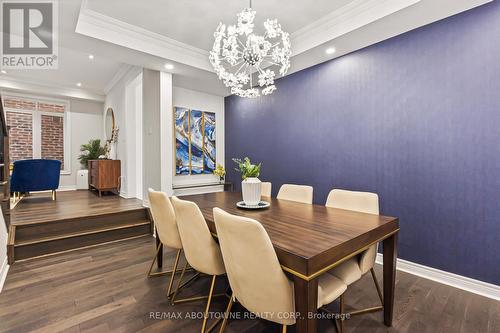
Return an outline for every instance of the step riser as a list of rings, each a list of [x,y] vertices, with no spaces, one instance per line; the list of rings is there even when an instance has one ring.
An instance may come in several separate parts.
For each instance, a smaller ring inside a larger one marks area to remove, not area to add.
[[[79,232],[84,232],[88,230],[92,230],[98,228],[104,228],[115,227],[129,223],[147,219],[147,210],[141,209],[142,210],[137,210],[112,214],[95,216],[90,216],[74,219],[35,224],[33,225],[20,225],[16,227],[16,242],[32,239],[47,237],[56,237],[63,234]]]
[[[141,235],[146,235],[151,233],[151,228],[150,224],[121,229],[107,231],[98,233],[73,237],[27,245],[15,246],[15,259],[20,260],[58,252],[81,248],[82,247],[100,244]]]

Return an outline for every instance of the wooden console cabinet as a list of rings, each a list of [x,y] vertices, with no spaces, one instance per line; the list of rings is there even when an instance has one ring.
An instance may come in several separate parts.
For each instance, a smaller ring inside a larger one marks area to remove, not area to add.
[[[112,191],[118,194],[119,193],[121,170],[121,164],[120,160],[111,160],[102,159],[98,160],[88,160],[88,172],[89,190],[94,189],[98,191],[99,197],[103,191]]]

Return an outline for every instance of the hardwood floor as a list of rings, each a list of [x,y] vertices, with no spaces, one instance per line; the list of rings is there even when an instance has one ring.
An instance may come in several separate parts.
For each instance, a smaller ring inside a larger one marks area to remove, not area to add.
[[[25,197],[11,212],[12,225],[22,225],[36,223],[51,222],[57,220],[70,219],[128,211],[143,208],[141,200],[135,199],[127,199],[114,195],[105,195],[99,198],[95,193],[85,190],[77,191],[61,191],[57,193],[57,201],[52,201],[49,193],[36,193],[30,196]]]
[[[165,296],[168,276],[146,279],[146,273],[154,252],[155,241],[150,235],[138,238],[15,263],[11,266],[3,290],[0,294],[0,332],[98,332],[199,332],[202,319],[156,319],[170,315],[195,311],[203,312],[206,303],[202,301],[171,306]],[[496,301],[398,271],[397,276],[394,325],[391,329],[384,326],[381,312],[354,317],[346,322],[346,332],[500,332],[500,302]],[[376,292],[368,274],[349,289],[346,295],[346,308],[358,308],[378,305]],[[231,320],[225,332],[280,332],[280,326],[259,319]],[[207,294],[209,286],[209,278],[200,278],[182,292],[181,297]],[[320,332],[336,332],[332,323],[327,319],[319,321]],[[214,299],[212,310],[222,312],[228,300],[224,298]],[[175,252],[166,250],[164,257],[166,266],[171,262]],[[227,285],[225,281],[215,288],[222,292]],[[377,265],[376,269],[377,277],[381,279],[382,268]],[[242,317],[245,313],[240,306],[236,308]],[[294,333],[294,326],[288,331]]]

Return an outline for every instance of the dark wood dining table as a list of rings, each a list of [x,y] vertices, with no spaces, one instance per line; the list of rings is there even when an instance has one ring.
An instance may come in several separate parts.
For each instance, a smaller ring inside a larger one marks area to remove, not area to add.
[[[182,199],[195,202],[200,208],[212,233],[216,235],[212,209],[218,207],[230,213],[255,219],[262,223],[270,237],[282,267],[293,279],[296,311],[299,315],[296,322],[296,331],[300,333],[317,332],[316,316],[310,314],[317,313],[318,277],[334,267],[365,250],[375,243],[383,242],[383,272],[384,322],[387,327],[392,325],[394,306],[395,272],[397,253],[397,237],[399,229],[398,218],[379,215],[368,214],[316,205],[300,203],[272,198],[262,198],[271,204],[269,208],[258,210],[244,210],[236,207],[236,203],[242,200],[240,192],[219,192],[206,194],[183,196]]]

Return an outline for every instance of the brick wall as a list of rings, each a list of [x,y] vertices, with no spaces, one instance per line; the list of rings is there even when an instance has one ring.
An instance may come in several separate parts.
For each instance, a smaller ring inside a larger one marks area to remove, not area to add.
[[[7,124],[10,128],[9,136],[10,160],[12,162],[24,159],[31,159],[33,156],[33,151],[32,147],[33,143],[32,128],[32,118],[31,114],[27,114],[15,112],[6,112]]]
[[[29,100],[20,99],[8,97],[4,99],[4,108],[20,109],[27,110],[36,110],[36,102]]]
[[[62,169],[64,166],[64,130],[63,125],[64,121],[63,117],[58,116],[42,115],[41,118],[41,157],[45,159],[56,159],[62,161]]]

